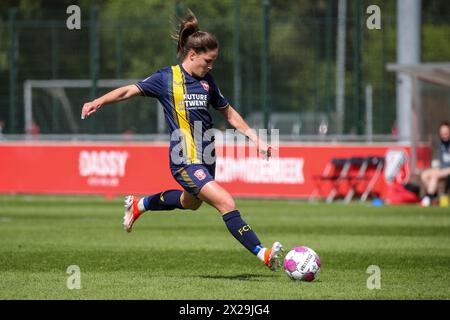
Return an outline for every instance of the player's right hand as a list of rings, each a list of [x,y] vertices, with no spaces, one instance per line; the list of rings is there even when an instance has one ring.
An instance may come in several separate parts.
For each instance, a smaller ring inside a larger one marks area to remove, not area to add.
[[[81,115],[81,119],[84,119],[89,116],[93,113],[97,111],[101,106],[102,105],[95,101],[97,100],[93,100],[93,101],[88,102],[83,105]]]

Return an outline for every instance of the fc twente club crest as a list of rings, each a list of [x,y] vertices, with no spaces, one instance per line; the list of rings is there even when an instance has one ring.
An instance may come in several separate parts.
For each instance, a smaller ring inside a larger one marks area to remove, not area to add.
[[[209,83],[207,81],[203,80],[201,80],[200,83],[205,91],[209,92]]]

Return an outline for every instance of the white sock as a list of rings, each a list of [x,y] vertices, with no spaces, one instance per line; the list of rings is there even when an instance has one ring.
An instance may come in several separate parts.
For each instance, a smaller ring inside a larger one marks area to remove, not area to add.
[[[262,262],[266,262],[264,260],[264,256],[267,249],[265,248],[263,248],[258,252],[257,256]]]
[[[147,210],[144,205],[144,197],[140,199],[138,203],[138,208],[140,213],[142,213],[146,211],[147,211]]]

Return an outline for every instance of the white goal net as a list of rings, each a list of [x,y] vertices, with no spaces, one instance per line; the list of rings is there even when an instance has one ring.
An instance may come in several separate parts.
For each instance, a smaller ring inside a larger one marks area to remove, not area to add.
[[[156,99],[133,99],[122,102],[118,105],[101,110],[102,116],[93,117],[88,121],[81,121],[80,117],[82,105],[86,102],[92,100],[93,89],[91,80],[77,79],[53,79],[49,80],[26,80],[23,85],[24,103],[24,128],[26,133],[31,133],[36,126],[40,128],[40,133],[55,134],[121,134],[129,132],[140,134],[152,134],[163,133],[165,129],[163,111]],[[96,84],[94,97],[98,97],[118,87],[137,83],[139,79],[99,79]]]

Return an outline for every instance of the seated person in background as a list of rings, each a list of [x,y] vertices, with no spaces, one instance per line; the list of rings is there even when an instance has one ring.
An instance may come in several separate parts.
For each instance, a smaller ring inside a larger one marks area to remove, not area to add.
[[[450,124],[447,122],[442,122],[439,127],[439,136],[440,140],[439,147],[439,158],[440,164],[439,168],[432,168],[424,170],[421,175],[421,180],[425,187],[426,191],[426,195],[422,198],[421,205],[426,207],[431,205],[432,199],[437,196],[438,183],[440,179],[446,179],[448,182],[448,176],[450,176]]]

